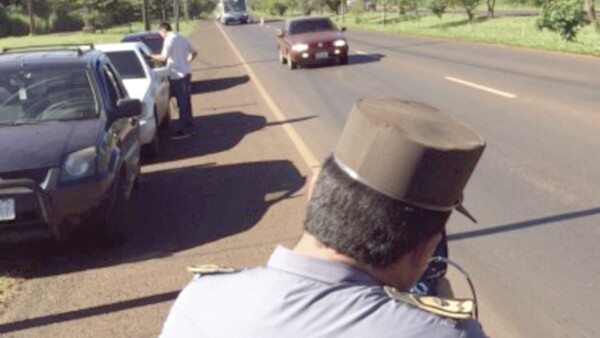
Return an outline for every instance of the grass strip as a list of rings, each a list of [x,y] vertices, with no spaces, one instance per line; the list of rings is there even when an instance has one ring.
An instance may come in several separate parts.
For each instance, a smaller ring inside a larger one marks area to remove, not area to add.
[[[38,45],[65,44],[86,44],[91,43],[95,44],[108,43],[115,43],[120,41],[124,35],[134,32],[143,31],[143,25],[140,21],[129,25],[116,26],[102,31],[98,30],[94,33],[75,32],[61,33],[42,34],[34,36],[10,37],[0,39],[0,48],[22,47]],[[180,33],[183,35],[189,35],[192,30],[198,22],[191,20],[187,22],[184,21],[180,22]],[[152,29],[157,30],[158,23],[152,25]]]

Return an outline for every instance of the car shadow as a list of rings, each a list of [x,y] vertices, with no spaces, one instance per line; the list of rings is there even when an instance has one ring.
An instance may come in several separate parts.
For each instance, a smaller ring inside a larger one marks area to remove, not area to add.
[[[355,54],[349,55],[348,65],[353,65],[364,64],[367,63],[378,62],[382,59],[386,57],[384,54],[375,53],[372,53],[368,54]]]
[[[284,124],[300,122],[314,118],[309,116],[287,121],[267,122],[263,116],[251,115],[238,111],[195,117],[196,134],[185,140],[164,140],[161,156],[144,164],[140,179],[129,206],[129,223],[123,243],[101,241],[87,230],[77,231],[67,242],[58,244],[51,241],[41,241],[8,247],[0,246],[0,270],[16,277],[33,278],[163,257],[248,230],[258,223],[271,206],[285,199],[295,197],[305,184],[305,179],[291,161],[284,160],[250,162],[226,165],[219,165],[201,156],[229,150],[240,143],[247,134],[269,127],[278,127]]]
[[[370,53],[368,54],[352,54],[348,55],[348,65],[340,65],[337,63],[334,64],[325,62],[313,63],[302,65],[301,68],[308,69],[317,69],[335,66],[350,66],[370,63],[382,61],[380,60],[386,57],[384,54],[374,53]]]
[[[48,241],[35,242],[2,252],[0,263],[3,271],[10,271],[14,277],[35,278],[163,257],[246,231],[258,223],[270,207],[278,202],[291,197],[305,185],[305,179],[290,161],[281,160],[225,165],[210,163],[180,168],[159,170],[141,175],[144,179],[133,194],[129,207],[129,220],[124,240],[120,242],[107,242],[100,240],[91,233],[84,230],[77,232],[65,243],[58,244]]]
[[[219,91],[225,90],[240,85],[244,84],[250,81],[249,75],[242,75],[244,76],[239,76],[223,78],[195,81],[191,82],[192,90],[192,94],[201,94]]]

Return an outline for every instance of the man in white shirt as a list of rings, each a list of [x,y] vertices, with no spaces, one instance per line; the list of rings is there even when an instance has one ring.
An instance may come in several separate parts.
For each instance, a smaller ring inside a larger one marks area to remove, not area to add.
[[[182,138],[189,137],[193,132],[193,122],[191,100],[191,74],[192,70],[189,64],[197,55],[197,51],[186,37],[180,35],[172,31],[171,25],[167,22],[161,22],[158,31],[164,40],[163,49],[161,54],[156,54],[151,56],[152,59],[166,63],[169,70],[169,74],[171,93],[176,99],[180,118],[179,125],[173,137],[176,138]]]

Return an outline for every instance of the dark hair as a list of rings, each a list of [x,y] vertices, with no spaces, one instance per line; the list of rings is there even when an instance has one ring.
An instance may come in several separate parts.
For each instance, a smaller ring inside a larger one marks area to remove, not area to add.
[[[319,175],[312,197],[309,202],[306,219],[304,225],[307,232],[314,236],[324,245],[352,258],[361,263],[376,268],[384,268],[395,262],[423,241],[443,230],[451,211],[434,211],[418,208],[386,196],[353,179],[338,167],[333,158],[328,157]]]
[[[162,29],[163,29],[169,32],[172,31],[172,28],[169,22],[161,22],[159,25],[159,30]]]

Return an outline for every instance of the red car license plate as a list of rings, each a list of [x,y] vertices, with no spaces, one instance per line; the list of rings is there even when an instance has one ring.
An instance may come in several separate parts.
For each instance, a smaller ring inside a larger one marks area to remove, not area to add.
[[[315,58],[318,59],[325,59],[329,57],[329,56],[328,52],[324,51],[325,52],[316,52],[315,54]]]

